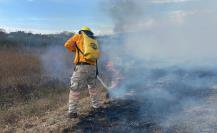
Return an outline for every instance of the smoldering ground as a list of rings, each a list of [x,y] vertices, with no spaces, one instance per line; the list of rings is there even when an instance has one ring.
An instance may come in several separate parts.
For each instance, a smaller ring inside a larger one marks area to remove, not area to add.
[[[121,79],[116,87],[110,90],[111,97],[117,98],[111,108],[107,108],[106,113],[106,119],[113,124],[112,127],[102,126],[102,131],[127,132],[139,132],[146,131],[147,123],[152,123],[161,127],[163,132],[212,132],[216,132],[217,121],[215,117],[217,113],[215,103],[217,76],[216,61],[217,53],[215,44],[217,41],[215,36],[217,31],[216,22],[217,22],[216,13],[215,2],[210,0],[208,2],[189,0],[184,1],[152,0],[148,1],[136,0],[132,1],[128,0],[113,0],[102,2],[101,10],[111,19],[114,29],[114,35],[102,38],[100,38],[102,53],[102,57],[99,62],[99,65],[103,65],[110,59],[113,63],[113,67],[120,73]],[[55,47],[47,50],[42,56],[46,72],[52,73],[54,78],[64,79],[68,82],[69,73],[71,67],[65,67],[67,62],[71,63],[71,61],[64,61],[64,56],[66,52],[63,47]],[[91,116],[79,123],[82,130],[86,129],[90,131],[88,127],[82,127],[90,125],[92,129],[97,129],[97,124],[104,124],[98,123]],[[117,77],[112,77],[113,73],[104,76],[111,76],[115,81]],[[125,100],[119,100],[124,96]],[[129,96],[124,95],[130,92]],[[161,10],[169,8],[171,10]]]
[[[214,7],[217,3],[213,1],[206,2],[200,1],[160,1],[155,0],[145,1],[137,0],[133,1],[127,0],[112,0],[104,2],[102,10],[106,13],[113,23],[114,33],[113,37],[102,40],[102,49],[113,63],[113,67],[118,70],[123,78],[120,82],[118,86],[110,91],[111,95],[115,97],[122,96],[129,92],[134,93],[132,97],[127,97],[127,99],[132,99],[140,102],[139,110],[136,113],[138,117],[134,120],[141,121],[150,121],[162,126],[165,132],[197,132],[216,132],[216,121],[215,116],[217,113],[215,99],[210,103],[209,97],[215,97],[216,93],[213,91],[217,82],[216,78],[217,74],[216,63],[215,58],[217,57],[217,53],[215,44],[217,41],[214,36],[217,32],[217,26],[215,25],[217,19],[214,15],[217,11]],[[124,118],[126,126],[129,121]],[[210,7],[208,11],[206,7]],[[169,8],[169,10],[162,10]],[[134,132],[138,130],[132,130]]]
[[[215,93],[212,94],[213,91],[217,82],[217,69],[212,65],[191,64],[179,63],[168,63],[169,61],[141,59],[134,55],[126,49],[122,49],[125,45],[123,38],[123,33],[119,36],[114,36],[100,39],[102,51],[102,57],[99,62],[99,66],[105,65],[107,60],[112,60],[114,69],[118,70],[122,78],[119,82],[118,86],[110,91],[110,93],[114,98],[118,97],[111,106],[105,110],[105,115],[100,118],[105,117],[107,120],[105,124],[117,123],[111,127],[102,126],[101,120],[98,124],[96,119],[92,119],[93,115],[88,116],[79,123],[76,127],[86,131],[98,131],[107,132],[112,131],[116,132],[120,131],[139,132],[149,132],[150,128],[160,127],[162,132],[173,132],[174,129],[179,130],[176,132],[192,132],[215,131],[216,121],[215,117],[216,115],[215,98],[210,104],[209,97],[215,96]],[[72,55],[67,53],[63,46],[58,47],[48,47],[41,55],[45,75],[47,72],[49,76],[48,78],[59,80],[67,84],[73,70],[72,63]],[[90,129],[86,129],[86,127],[91,126],[93,122],[95,126]],[[126,96],[124,95],[129,92],[133,95]],[[111,75],[104,75],[105,77],[112,76],[112,72]],[[107,56],[103,56],[105,52]],[[103,58],[109,58],[106,60]]]
[[[115,41],[113,39],[109,45],[102,45],[103,49],[107,51],[116,47],[118,50],[111,54],[110,57],[114,65],[113,67],[120,72],[121,79],[118,84],[118,86],[110,90],[111,96],[117,101],[125,99],[127,101],[131,100],[133,108],[135,105],[135,110],[132,115],[133,115],[135,119],[128,119],[126,115],[121,116],[122,113],[120,111],[120,127],[124,132],[124,128],[130,123],[135,123],[139,124],[151,122],[161,126],[163,132],[172,132],[173,129],[179,129],[179,132],[201,132],[204,130],[215,131],[216,119],[214,119],[216,114],[215,99],[209,104],[209,97],[216,96],[215,89],[214,89],[217,82],[217,69],[211,65],[211,66],[204,65],[180,64],[172,64],[160,61],[142,60],[129,54],[129,51],[126,51],[121,48],[124,45],[118,45],[119,40]],[[130,129],[131,132],[135,132],[144,131],[146,127],[138,126]],[[111,80],[116,80],[116,76]],[[118,55],[117,51],[121,51]],[[125,129],[126,131],[129,127]]]

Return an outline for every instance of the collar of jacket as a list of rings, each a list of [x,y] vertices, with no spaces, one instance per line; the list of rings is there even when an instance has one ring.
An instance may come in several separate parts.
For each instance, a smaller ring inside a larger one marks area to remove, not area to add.
[[[77,33],[81,34],[82,31],[89,37],[93,39],[95,39],[94,33],[90,31],[85,30],[81,30]]]

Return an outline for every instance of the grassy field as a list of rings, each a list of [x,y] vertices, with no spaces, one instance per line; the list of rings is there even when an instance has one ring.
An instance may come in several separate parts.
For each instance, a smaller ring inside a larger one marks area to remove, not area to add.
[[[105,91],[102,86],[97,86],[101,91],[100,96],[101,102],[104,103],[104,108],[100,115],[96,112],[91,112],[88,95],[88,91],[82,91],[80,106],[78,110],[80,118],[69,120],[67,118],[67,109],[69,77],[73,70],[71,63],[72,57],[70,56],[65,61],[64,56],[58,56],[55,52],[39,48],[41,49],[20,50],[22,49],[1,49],[0,52],[0,132],[44,132],[104,132],[127,132],[142,132],[159,133],[170,132],[174,133],[211,132],[216,132],[216,105],[216,99],[217,95],[216,87],[198,88],[186,85],[188,79],[184,80],[183,84],[177,84],[180,82],[163,80],[160,85],[163,92],[171,92],[179,98],[167,101],[158,96],[152,97],[159,94],[158,84],[151,82],[154,85],[147,88],[132,88],[140,92],[145,92],[150,94],[142,97],[138,94],[129,95],[124,100],[116,99],[108,104],[106,104]],[[183,71],[174,71],[175,78],[184,77],[183,75],[188,74],[191,81],[193,79],[201,82],[205,79],[209,78],[209,80],[213,79],[214,84],[216,81],[216,71],[191,71],[191,73]],[[48,69],[58,73],[54,74],[45,71],[43,61],[47,61],[41,59],[43,53],[49,53],[56,56],[48,56],[50,61],[46,63],[46,67],[61,66]],[[59,67],[64,69],[67,75],[59,75]],[[189,98],[199,100],[198,102],[192,101],[185,103]],[[101,71],[106,72],[106,68],[100,63]],[[149,71],[153,74],[159,74],[159,71]],[[104,78],[102,74],[103,79],[109,83],[109,78]],[[67,65],[61,67],[64,61]],[[61,52],[58,48],[53,51]],[[171,116],[170,109],[174,109]],[[168,74],[166,73],[164,79],[166,79]],[[58,55],[64,55],[62,53]],[[110,75],[106,73],[106,76]],[[150,89],[153,94],[150,93]],[[148,97],[151,94],[151,98]],[[61,61],[60,65],[58,62]]]
[[[0,52],[0,131],[7,132],[18,132],[20,128],[23,130],[29,128],[28,123],[33,123],[39,119],[47,116],[49,112],[57,112],[56,110],[59,108],[66,108],[68,101],[68,93],[69,77],[71,74],[73,69],[72,62],[72,58],[73,57],[69,56],[61,62],[65,62],[64,68],[64,73],[67,73],[67,79],[62,79],[55,77],[56,75],[45,71],[43,61],[41,58],[43,53],[47,53],[47,50],[42,48],[38,49],[22,50],[24,49],[5,49],[1,49]],[[82,90],[81,97],[83,98],[87,98],[89,92]],[[57,61],[57,66],[59,59],[54,59],[54,57],[50,56],[50,60],[52,61],[47,64]],[[89,107],[88,101],[83,108]],[[63,111],[63,115],[65,115],[67,111]],[[53,65],[56,63],[46,66],[48,67]],[[64,76],[58,75],[62,78]],[[36,125],[41,123],[39,121]],[[53,52],[51,55],[55,55]],[[102,88],[101,91],[105,91]]]
[[[0,51],[0,125],[4,127],[4,126],[9,125],[15,125],[17,121],[30,117],[43,115],[47,111],[54,109],[62,104],[67,102],[67,91],[68,93],[67,85],[55,79],[52,79],[49,74],[44,74],[42,70],[42,65],[39,56],[36,55],[39,54],[38,50],[31,50],[31,51],[16,49],[5,49]]]

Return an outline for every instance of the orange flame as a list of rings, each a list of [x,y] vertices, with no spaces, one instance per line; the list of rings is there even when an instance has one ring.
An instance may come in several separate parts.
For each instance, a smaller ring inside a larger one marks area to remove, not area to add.
[[[115,69],[112,61],[108,61],[106,64],[106,68],[111,72],[112,76],[111,87],[109,88],[114,88],[118,86],[120,82],[123,78],[119,71],[116,69]]]

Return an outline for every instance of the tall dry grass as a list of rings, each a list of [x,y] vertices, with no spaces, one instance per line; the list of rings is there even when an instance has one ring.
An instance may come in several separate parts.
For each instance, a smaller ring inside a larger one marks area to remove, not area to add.
[[[70,81],[64,82],[54,78],[43,70],[42,66],[43,66],[39,55],[44,52],[43,49],[33,49],[29,50],[15,49],[1,49],[0,52],[0,130],[7,128],[12,128],[16,127],[18,122],[23,120],[27,120],[34,116],[39,117],[45,115],[47,111],[51,111],[66,104],[68,99],[68,84],[65,83]],[[87,89],[83,89],[81,97],[89,96]],[[70,62],[71,58],[65,62]],[[69,69],[69,74],[73,69]],[[73,66],[68,66],[70,68]],[[100,89],[102,91],[106,90]]]
[[[7,49],[8,50],[3,49],[5,50],[0,50],[0,99],[1,103],[8,102],[15,102],[21,100],[26,100],[30,99],[34,97],[38,97],[39,93],[41,95],[46,92],[52,91],[52,92],[58,89],[59,88],[65,88],[64,84],[49,77],[49,75],[45,74],[42,69],[42,65],[40,60],[38,51],[30,50],[29,51],[25,50]]]
[[[13,49],[9,49],[2,51],[1,49],[0,54],[0,98],[1,104],[14,102],[15,98],[16,100],[27,99],[27,93],[30,93],[36,85],[38,83],[34,82],[36,81],[40,78],[41,72],[40,62],[39,59],[30,53]]]
[[[63,102],[67,104],[67,86],[63,83],[54,79],[49,78],[49,75],[44,75],[41,62],[39,56],[36,54],[41,54],[36,50],[32,50],[10,49],[0,50],[0,120],[0,125],[12,125],[21,119],[25,119],[25,117],[37,116],[42,114],[49,110],[55,109],[58,106],[62,105]]]

